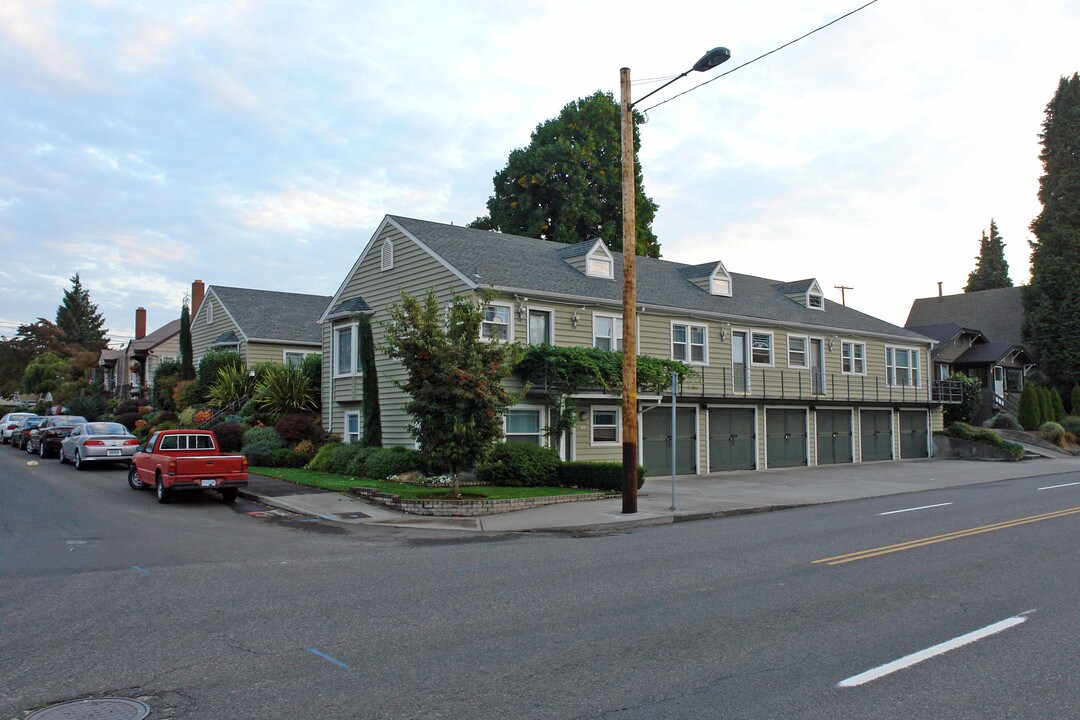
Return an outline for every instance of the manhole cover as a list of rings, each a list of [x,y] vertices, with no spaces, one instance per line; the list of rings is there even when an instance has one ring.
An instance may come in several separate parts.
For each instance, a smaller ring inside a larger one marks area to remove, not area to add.
[[[94,698],[57,704],[32,713],[26,720],[142,720],[150,714],[150,707],[139,701],[123,698]]]

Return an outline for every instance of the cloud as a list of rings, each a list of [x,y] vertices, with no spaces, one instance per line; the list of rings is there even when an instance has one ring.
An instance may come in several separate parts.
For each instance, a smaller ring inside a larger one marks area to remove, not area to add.
[[[57,37],[53,17],[55,1],[51,0],[40,0],[30,3],[19,0],[0,0],[0,34],[6,36],[11,43],[54,79],[67,83],[85,84],[87,80],[79,54],[68,44]]]

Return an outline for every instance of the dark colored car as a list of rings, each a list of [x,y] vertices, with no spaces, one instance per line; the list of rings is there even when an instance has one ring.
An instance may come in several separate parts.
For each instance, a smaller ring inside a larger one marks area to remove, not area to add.
[[[24,449],[26,441],[31,431],[45,421],[44,417],[35,415],[21,420],[13,432],[11,438],[11,447],[18,449]]]
[[[76,425],[87,423],[87,419],[81,416],[51,416],[45,418],[45,422],[32,430],[27,438],[25,448],[28,453],[36,452],[43,458],[59,452],[62,439],[67,436]]]

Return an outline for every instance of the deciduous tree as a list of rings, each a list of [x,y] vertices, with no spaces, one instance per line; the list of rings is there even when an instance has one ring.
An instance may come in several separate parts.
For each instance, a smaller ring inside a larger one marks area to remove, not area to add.
[[[622,250],[622,216],[620,106],[611,94],[599,92],[567,104],[557,116],[538,125],[528,146],[511,152],[506,166],[494,176],[494,193],[487,202],[488,214],[475,220],[470,226],[573,244],[600,237],[611,250]],[[640,138],[635,122],[634,138],[637,254],[659,258],[661,248],[651,227],[658,205],[644,193],[641,167],[636,157],[640,148]]]

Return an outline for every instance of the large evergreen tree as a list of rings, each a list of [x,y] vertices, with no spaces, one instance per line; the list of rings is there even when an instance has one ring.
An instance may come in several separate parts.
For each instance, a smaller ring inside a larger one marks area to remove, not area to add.
[[[1037,240],[1031,241],[1032,253],[1031,259],[1032,281],[1023,294],[1024,308],[1024,338],[1034,349],[1040,370],[1046,373],[1055,385],[1068,388],[1080,378],[1080,284],[1080,75],[1075,73],[1071,78],[1063,77],[1053,98],[1048,105],[1041,135],[1043,149],[1040,156],[1045,170],[1040,180],[1039,198],[1044,208],[1029,227]]]
[[[992,218],[990,225],[990,236],[983,230],[980,246],[980,253],[976,258],[977,262],[976,267],[969,275],[965,292],[972,292],[1013,286],[1009,273],[1008,264],[1004,256],[1004,243],[999,233],[996,223]]]
[[[494,193],[487,202],[488,214],[475,220],[470,226],[573,244],[599,237],[613,250],[622,250],[622,216],[620,106],[611,94],[599,92],[567,104],[557,117],[538,125],[528,147],[515,149],[510,155],[506,167],[494,175]],[[661,249],[651,226],[657,209],[657,204],[644,193],[641,169],[637,157],[641,145],[636,123],[634,133],[637,254],[658,257]]]
[[[68,344],[83,350],[100,350],[106,348],[108,343],[104,328],[104,317],[98,312],[96,304],[90,301],[89,293],[81,284],[80,276],[77,272],[71,279],[72,285],[71,290],[65,290],[63,299],[56,313],[56,325],[61,329]]]

